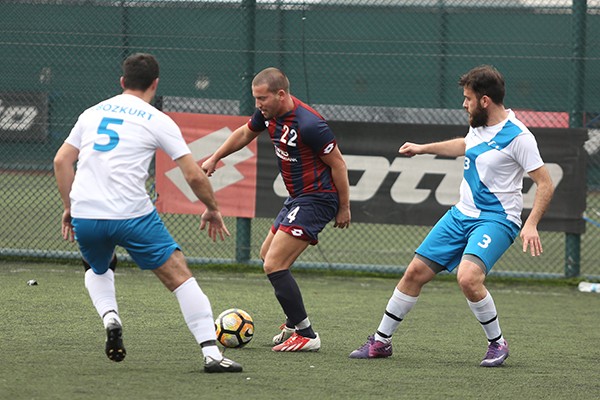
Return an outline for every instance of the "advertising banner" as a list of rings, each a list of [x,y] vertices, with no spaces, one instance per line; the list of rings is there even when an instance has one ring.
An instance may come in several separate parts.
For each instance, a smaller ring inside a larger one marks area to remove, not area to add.
[[[425,143],[466,136],[468,127],[460,125],[437,125],[349,122],[329,121],[330,126],[335,134],[349,171],[351,207],[353,222],[432,226],[458,200],[463,171],[463,157],[449,158],[421,155],[410,158],[399,156],[398,149],[406,141]],[[268,133],[264,132],[248,147],[224,159],[211,180],[224,214],[228,216],[275,218],[287,194],[279,173],[275,154]],[[583,147],[588,135],[586,129],[552,128],[531,128],[555,186],[555,194],[551,204],[539,226],[540,230],[576,233],[583,233],[585,229],[583,215],[586,205],[586,170],[587,154]],[[200,163],[216,150],[234,129],[247,122],[248,117],[175,113],[169,113],[180,126],[196,160]],[[174,162],[162,153],[157,159],[157,208],[162,212],[185,213],[197,213],[202,211]],[[535,186],[527,175],[523,185],[525,219],[533,206]]]
[[[0,92],[0,141],[9,141],[13,142],[28,141],[33,141],[38,142],[46,140],[48,136],[48,97],[46,93],[34,92]]]
[[[221,211],[224,216],[234,216],[251,218],[255,217],[257,144],[254,142],[245,148],[233,154],[220,162],[215,173],[210,180],[217,197]],[[248,122],[248,117],[181,113],[167,113],[179,126],[195,160],[200,164],[212,154],[229,136],[233,130]],[[193,193],[175,162],[163,152],[159,151],[156,158],[156,190],[157,196],[156,207],[159,212],[189,214],[200,214],[206,209]]]
[[[451,159],[429,155],[420,155],[410,158],[400,156],[397,151],[404,142],[427,143],[465,136],[468,130],[467,125],[433,125],[329,121],[329,125],[335,134],[349,171],[352,222],[418,225],[432,226],[459,198],[459,188],[463,173],[463,157]],[[539,226],[540,230],[579,233],[585,232],[585,223],[582,217],[586,206],[586,170],[587,154],[582,146],[587,139],[587,130],[563,128],[531,128],[555,186],[555,193],[551,204]],[[286,193],[279,176],[270,141],[266,139],[259,142],[258,182],[259,186],[256,215],[260,217],[274,217],[277,212]],[[533,205],[535,186],[526,174],[523,187],[524,199],[523,221],[527,217]]]

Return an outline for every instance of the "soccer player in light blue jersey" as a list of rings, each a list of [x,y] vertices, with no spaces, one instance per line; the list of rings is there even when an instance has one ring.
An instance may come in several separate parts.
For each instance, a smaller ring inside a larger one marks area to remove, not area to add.
[[[471,310],[483,328],[488,341],[488,350],[480,365],[484,367],[500,366],[509,355],[508,344],[502,333],[494,301],[484,283],[487,274],[520,233],[524,252],[530,251],[532,256],[539,256],[543,251],[537,227],[553,196],[554,188],[549,174],[540,155],[534,135],[515,116],[514,112],[503,105],[505,90],[504,78],[494,67],[483,65],[473,69],[459,79],[464,95],[463,107],[469,115],[470,130],[465,137],[427,144],[404,143],[399,150],[400,154],[409,157],[420,154],[431,154],[449,157],[464,156],[464,175],[460,188],[460,200],[440,219],[417,249],[413,258],[391,296],[376,332],[370,336],[365,344],[350,354],[350,358],[379,358],[392,356],[392,335],[417,301],[422,288],[440,272],[457,270],[457,280]],[[527,220],[522,225],[521,214],[523,207],[522,184],[526,172],[537,186],[533,207]]]
[[[207,207],[201,218],[200,229],[207,227],[209,235],[214,241],[218,235],[222,240],[229,233],[224,223],[209,180],[194,159],[178,127],[173,120],[150,104],[156,93],[159,79],[159,64],[152,55],[139,53],[130,56],[123,62],[123,75],[120,80],[123,92],[88,109],[82,113],[54,159],[55,175],[64,208],[62,219],[62,235],[67,240],[76,240],[84,260],[85,271],[85,286],[96,309],[103,322],[107,337],[105,351],[110,360],[121,363],[126,355],[122,337],[122,323],[115,294],[114,251],[117,245],[125,249],[141,269],[151,270],[176,297],[187,325],[202,350],[205,372],[242,372],[241,365],[222,356],[216,344],[216,333],[210,302],[194,278],[178,245],[170,235],[159,216],[146,190],[145,184],[149,175],[148,169],[157,149],[162,149],[176,162],[196,196]]]

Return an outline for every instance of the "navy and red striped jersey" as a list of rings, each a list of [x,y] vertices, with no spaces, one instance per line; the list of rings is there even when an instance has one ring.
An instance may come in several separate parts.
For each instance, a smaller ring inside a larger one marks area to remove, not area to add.
[[[277,118],[266,120],[257,108],[247,125],[254,133],[268,129],[274,147],[282,177],[290,196],[295,197],[302,194],[320,192],[337,192],[333,181],[330,167],[319,158],[328,154],[336,147],[336,140],[326,121],[318,112],[303,102],[292,96],[294,107],[291,111]]]

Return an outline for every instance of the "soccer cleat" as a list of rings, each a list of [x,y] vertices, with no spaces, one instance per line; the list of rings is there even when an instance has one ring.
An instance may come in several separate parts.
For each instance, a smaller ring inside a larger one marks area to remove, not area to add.
[[[234,372],[242,372],[242,366],[238,363],[234,361],[224,357],[220,360],[216,360],[209,356],[206,356],[204,360],[204,371],[208,373]]]
[[[316,338],[309,338],[301,336],[296,333],[293,333],[292,336],[282,343],[273,347],[272,350],[278,352],[289,352],[312,351],[317,351],[320,349],[321,343],[318,333],[316,334]]]
[[[277,345],[281,344],[287,340],[295,333],[295,329],[287,327],[284,322],[280,327],[281,332],[273,337],[273,345]]]
[[[121,362],[125,358],[126,354],[125,348],[123,344],[122,335],[122,327],[120,323],[115,319],[111,319],[108,323],[106,330],[107,337],[106,341],[105,350],[107,357],[111,360],[117,362]]]
[[[390,357],[392,354],[392,346],[391,342],[389,343],[380,342],[375,340],[373,335],[368,337],[367,342],[359,348],[355,350],[350,353],[349,358],[361,359],[374,358],[381,358]]]
[[[505,339],[503,344],[496,341],[492,342],[488,345],[488,349],[486,354],[483,360],[481,361],[480,366],[485,367],[495,367],[499,366],[508,358],[509,354],[509,349],[508,344]]]

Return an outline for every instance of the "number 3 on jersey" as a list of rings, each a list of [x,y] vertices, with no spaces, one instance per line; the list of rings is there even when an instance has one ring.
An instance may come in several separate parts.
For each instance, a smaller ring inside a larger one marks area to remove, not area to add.
[[[108,128],[108,125],[113,124],[118,125],[122,125],[124,121],[123,119],[107,118],[103,118],[97,130],[98,135],[107,135],[109,139],[107,143],[102,144],[95,142],[93,149],[99,151],[105,152],[114,149],[117,145],[119,141],[119,137],[118,133],[114,130]],[[102,142],[105,142],[105,138],[103,138]]]
[[[488,235],[487,234],[483,234],[483,239],[479,242],[476,244],[480,247],[485,249],[485,248],[489,247],[490,243],[492,242],[492,238]]]

